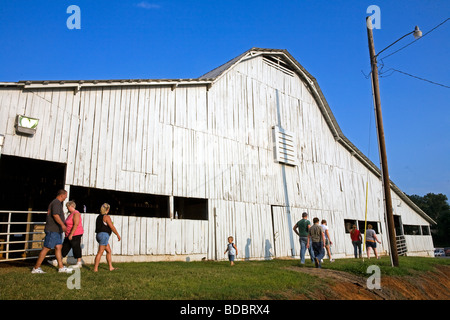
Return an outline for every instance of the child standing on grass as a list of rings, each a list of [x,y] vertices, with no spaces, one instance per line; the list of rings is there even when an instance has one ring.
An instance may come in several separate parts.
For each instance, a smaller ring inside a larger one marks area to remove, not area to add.
[[[225,255],[228,251],[228,256],[231,266],[235,266],[234,265],[235,256],[239,253],[238,252],[236,245],[233,242],[233,237],[229,235],[228,240],[227,248],[224,253]]]

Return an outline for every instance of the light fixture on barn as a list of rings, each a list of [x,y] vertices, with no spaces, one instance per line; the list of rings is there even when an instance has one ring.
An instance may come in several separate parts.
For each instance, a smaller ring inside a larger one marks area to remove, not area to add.
[[[385,201],[385,209],[390,247],[390,253],[392,266],[397,267],[399,266],[394,219],[393,215],[392,202],[390,190],[390,180],[388,171],[386,151],[384,132],[381,109],[380,96],[378,77],[377,56],[384,51],[408,35],[413,34],[416,39],[421,37],[422,33],[417,26],[416,26],[414,31],[408,33],[397,40],[376,54],[373,39],[373,30],[371,17],[369,15],[366,20],[369,48],[371,67],[371,76],[374,100],[379,148],[380,152],[380,159],[382,170],[382,176]]]
[[[36,131],[39,121],[39,119],[28,117],[24,115],[19,115],[19,113],[16,117],[15,125],[16,131],[16,133],[20,134],[29,135],[34,135]]]

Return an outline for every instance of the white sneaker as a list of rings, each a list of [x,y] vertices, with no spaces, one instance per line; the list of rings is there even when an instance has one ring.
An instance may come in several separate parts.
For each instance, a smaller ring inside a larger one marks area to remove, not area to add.
[[[45,274],[45,273],[39,266],[37,269],[33,268],[31,272],[33,274]]]
[[[332,262],[336,262],[335,261],[334,259],[330,259],[331,264]]]
[[[72,273],[73,271],[73,269],[71,268],[65,267],[61,267],[63,268],[59,268],[58,272],[61,273]]]
[[[82,263],[81,262],[77,262],[77,264],[71,266],[71,268],[75,269],[76,268],[82,268]]]
[[[58,267],[58,263],[56,259],[52,260],[47,260],[47,262],[51,265],[55,267]]]

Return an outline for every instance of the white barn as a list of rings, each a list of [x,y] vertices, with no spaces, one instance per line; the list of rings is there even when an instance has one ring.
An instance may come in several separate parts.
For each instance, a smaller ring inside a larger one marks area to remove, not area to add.
[[[86,260],[96,255],[94,220],[101,204],[106,201],[112,205],[112,219],[122,237],[121,243],[113,236],[110,242],[116,259],[131,261],[222,259],[228,235],[233,235],[242,259],[265,259],[299,256],[299,241],[292,228],[304,211],[328,221],[333,243],[332,251],[336,258],[354,256],[347,226],[354,223],[364,226],[366,202],[366,182],[368,186],[367,216],[382,240],[379,251],[387,253],[388,245],[380,170],[343,135],[317,82],[286,50],[253,48],[197,79],[45,81],[0,82],[0,133],[5,136],[0,161],[2,179],[11,179],[10,174],[20,175],[17,165],[35,172],[60,172],[50,179],[40,178],[39,193],[28,191],[30,199],[26,205],[33,210],[46,210],[57,184],[69,191],[69,199],[76,200],[80,213],[87,206],[84,220],[83,255]],[[406,255],[432,255],[433,246],[429,225],[436,223],[409,200],[393,182],[391,188],[397,235],[406,242]],[[18,187],[12,183],[1,188],[3,210],[25,210],[16,205],[27,201],[14,198]],[[34,133],[21,133],[17,121],[17,114],[40,120]],[[42,201],[38,209],[36,196]]]

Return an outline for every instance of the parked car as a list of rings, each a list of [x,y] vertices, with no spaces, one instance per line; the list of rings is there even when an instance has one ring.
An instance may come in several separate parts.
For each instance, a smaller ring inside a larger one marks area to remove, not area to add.
[[[445,256],[450,256],[450,248],[447,248],[445,251]]]
[[[445,256],[446,254],[444,250],[445,249],[435,249],[434,254],[435,257]]]

